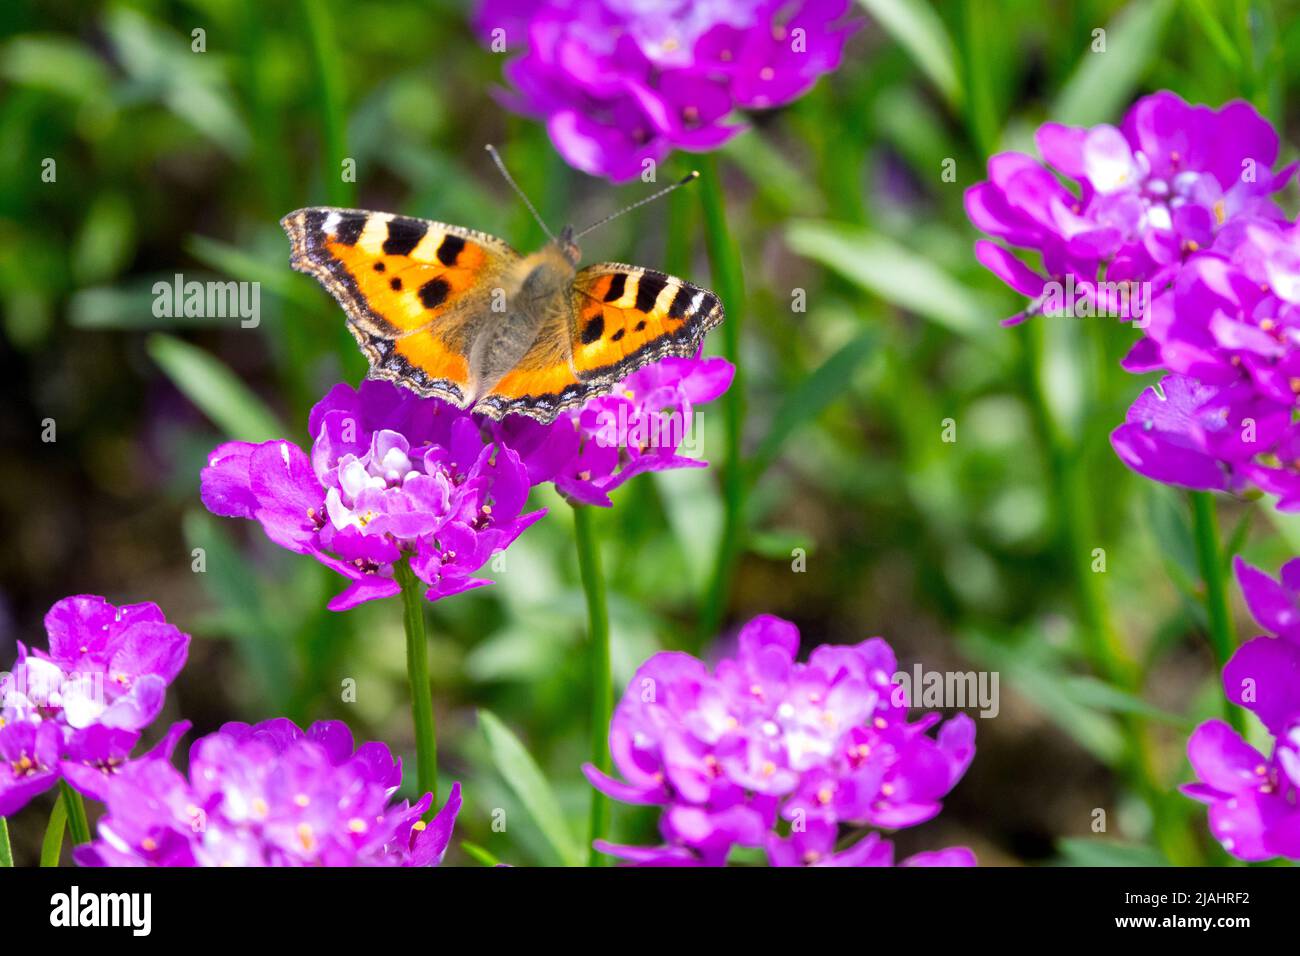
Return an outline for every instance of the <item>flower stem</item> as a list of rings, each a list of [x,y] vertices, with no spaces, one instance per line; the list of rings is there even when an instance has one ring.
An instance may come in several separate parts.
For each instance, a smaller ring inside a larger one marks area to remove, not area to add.
[[[1190,493],[1193,516],[1193,527],[1199,568],[1204,586],[1204,601],[1208,617],[1210,642],[1216,663],[1220,670],[1226,665],[1237,644],[1234,625],[1228,602],[1226,578],[1214,499],[1210,492],[1194,491]],[[1230,722],[1240,732],[1245,726],[1238,707],[1227,704],[1227,711]]]
[[[401,587],[407,655],[407,666],[417,753],[417,791],[419,795],[430,793],[434,797],[427,815],[432,815],[438,807],[437,778],[437,748],[428,659],[428,641],[425,624],[423,594],[424,586],[411,569],[408,557],[404,557],[394,565],[395,577]]]
[[[0,816],[0,868],[13,868],[13,859],[9,836],[8,827],[6,818]]]
[[[323,161],[322,176],[327,197],[332,205],[348,206],[353,204],[354,187],[351,180],[344,180],[341,163],[348,157],[341,59],[331,14],[326,5],[310,0],[302,0],[301,7],[305,30],[311,49],[323,141],[321,152]]]
[[[62,795],[54,803],[42,843],[39,866],[44,867],[58,867],[62,850],[64,833],[67,822],[67,810]]]
[[[68,828],[74,845],[83,845],[91,842],[91,835],[84,803],[80,794],[75,791],[64,781],[60,781],[59,786],[67,814]]]
[[[724,195],[713,155],[705,154],[699,157],[702,177],[700,187],[706,245],[711,266],[714,289],[724,304],[725,318],[721,328],[722,352],[735,368],[734,378],[721,403],[724,417],[724,457],[721,476],[724,500],[723,527],[699,618],[697,638],[700,646],[717,632],[724,618],[736,564],[741,553],[744,535],[744,470],[741,458],[743,426],[745,412],[743,366],[739,359],[740,335],[745,303],[744,281],[738,249],[727,224]]]
[[[1025,323],[1024,384],[1030,395],[1038,438],[1047,454],[1053,501],[1058,502],[1059,541],[1069,561],[1080,618],[1080,627],[1085,653],[1095,674],[1112,685],[1132,693],[1141,692],[1140,671],[1112,625],[1102,574],[1093,571],[1092,555],[1097,543],[1091,493],[1077,447],[1061,431],[1048,401],[1044,375],[1044,331],[1041,320]],[[1171,863],[1186,865],[1196,864],[1198,849],[1189,831],[1169,809],[1157,766],[1154,740],[1148,726],[1139,714],[1120,715],[1126,749],[1118,769],[1152,812],[1154,839]]]
[[[608,613],[601,561],[590,507],[573,504],[574,530],[580,575],[586,598],[588,616],[591,711],[591,762],[603,772],[611,772],[611,761],[608,737],[612,706],[611,656]],[[590,844],[605,837],[609,814],[609,799],[593,787],[590,816]],[[604,857],[592,846],[589,851],[588,866],[602,866]]]

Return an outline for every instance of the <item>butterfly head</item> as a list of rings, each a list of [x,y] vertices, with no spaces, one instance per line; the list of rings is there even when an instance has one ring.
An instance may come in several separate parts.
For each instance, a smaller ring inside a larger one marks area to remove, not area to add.
[[[554,239],[554,244],[571,266],[576,268],[582,257],[581,250],[575,240],[575,228],[571,225],[565,225],[559,236]]]

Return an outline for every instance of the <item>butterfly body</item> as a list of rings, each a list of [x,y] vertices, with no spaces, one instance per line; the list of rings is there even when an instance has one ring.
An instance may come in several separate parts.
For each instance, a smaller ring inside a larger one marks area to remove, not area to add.
[[[536,342],[543,328],[562,327],[564,319],[565,293],[572,284],[576,271],[573,264],[553,242],[537,253],[520,259],[509,271],[500,289],[501,311],[489,311],[478,325],[469,348],[469,403],[486,393],[516,367]]]
[[[425,396],[433,395],[496,419],[515,412],[549,423],[561,412],[607,391],[633,371],[667,355],[694,355],[705,333],[723,320],[723,310],[715,294],[661,273],[619,263],[603,263],[579,269],[580,254],[569,230],[534,254],[523,256],[497,238],[457,226],[377,212],[315,207],[294,211],[281,221],[292,242],[292,266],[317,278],[344,307],[350,328],[369,360],[372,376],[393,381]]]

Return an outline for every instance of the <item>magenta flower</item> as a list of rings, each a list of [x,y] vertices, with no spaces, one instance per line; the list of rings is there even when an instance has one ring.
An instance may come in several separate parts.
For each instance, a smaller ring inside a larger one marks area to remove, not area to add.
[[[719,147],[743,128],[731,115],[738,109],[765,109],[784,105],[808,91],[819,77],[838,68],[851,26],[844,22],[849,0],[727,0],[715,3],[636,4],[620,0],[480,0],[472,20],[477,33],[493,49],[519,53],[504,69],[513,89],[502,98],[511,109],[543,121],[557,150],[577,169],[620,181],[640,175],[647,161],[661,162],[673,148],[704,152]]]
[[[796,662],[800,636],[792,623],[762,615],[741,629],[737,657],[722,659],[712,671],[700,659],[671,651],[655,655],[639,669],[616,710],[610,729],[610,748],[622,782],[587,764],[583,771],[596,789],[622,802],[663,806],[660,828],[666,845],[652,848],[616,846],[600,841],[598,849],[635,863],[659,865],[723,865],[733,847],[763,847],[771,864],[892,865],[892,846],[872,832],[837,854],[843,828],[900,828],[920,824],[939,813],[941,801],[962,776],[974,755],[974,724],[960,714],[928,736],[939,715],[908,724],[906,706],[894,699],[892,677],[897,665],[891,648],[878,637],[854,646],[824,645],[815,649],[806,664]],[[947,851],[934,861],[972,863],[969,851]]]
[[[0,674],[0,816],[10,815],[62,779],[87,796],[99,798],[103,787],[124,763],[141,736],[139,731],[151,723],[163,708],[166,689],[185,664],[190,637],[166,622],[158,606],[146,603],[116,607],[97,595],[67,597],[54,605],[45,618],[50,651],[31,650],[19,643],[17,661],[10,672]],[[167,751],[174,741],[165,739],[159,750]]]
[[[1188,258],[1167,294],[1158,299],[1143,336],[1125,359],[1124,368],[1137,373],[1161,369],[1188,375],[1208,385],[1223,385],[1246,381],[1259,395],[1282,405],[1295,406],[1300,386],[1300,233],[1295,226],[1282,221],[1238,221],[1223,230],[1214,250]]]
[[[340,721],[319,721],[304,732],[285,718],[253,725],[230,723],[192,745],[188,780],[164,758],[141,759],[126,765],[106,790],[107,815],[98,822],[98,840],[75,851],[76,862],[85,866],[430,866],[443,860],[461,803],[459,784],[453,784],[446,804],[427,826],[421,819],[433,800],[429,793],[414,805],[389,802],[401,781],[401,764],[382,743],[365,743],[355,749],[350,731]]]
[[[1281,510],[1300,509],[1300,430],[1292,419],[1300,398],[1300,313],[1290,299],[1300,300],[1300,266],[1293,262],[1295,228],[1274,223],[1243,222],[1223,231],[1219,251],[1192,256],[1181,269],[1170,291],[1155,300],[1144,334],[1124,362],[1134,373],[1165,369],[1175,372],[1162,380],[1160,392],[1148,388],[1130,410],[1125,423],[1111,437],[1119,456],[1139,473],[1159,481],[1197,489],[1243,491],[1252,487],[1277,496]]]
[[[1298,622],[1300,587],[1300,558],[1286,563],[1277,582],[1239,558],[1234,562],[1239,584],[1256,621],[1279,636],[1259,636],[1241,646],[1223,669],[1223,683],[1228,700],[1255,713],[1273,738],[1272,753],[1266,758],[1223,721],[1211,720],[1197,728],[1188,742],[1188,757],[1200,781],[1183,787],[1184,793],[1208,805],[1209,828],[1226,850],[1239,859],[1253,861],[1282,857],[1300,861],[1300,628]]]
[[[707,462],[681,453],[698,446],[701,433],[695,407],[718,398],[730,386],[735,368],[723,358],[666,358],[633,373],[609,395],[598,397],[546,427],[521,416],[509,417],[496,428],[502,442],[519,451],[528,465],[532,482],[553,481],[557,490],[570,499],[583,504],[610,506],[609,493],[640,473],[688,467],[705,467]]]
[[[1046,165],[1022,153],[1002,153],[989,158],[989,179],[969,188],[964,201],[973,225],[1009,246],[1032,250],[1041,258],[1041,273],[1029,267],[996,243],[981,239],[975,250],[981,262],[1015,290],[1036,300],[1049,282],[1074,281],[1094,293],[1097,280],[1152,283],[1158,296],[1190,254],[1213,246],[1227,225],[1242,220],[1277,221],[1284,216],[1271,197],[1285,186],[1296,167],[1273,172],[1279,144],[1276,132],[1248,103],[1236,101],[1217,109],[1189,105],[1172,92],[1164,91],[1138,100],[1119,128],[1107,125],[1079,129],[1049,122],[1038,129],[1035,141]],[[1060,184],[1057,173],[1076,183],[1072,189]]]
[[[1238,385],[1215,388],[1183,375],[1168,375],[1155,387],[1146,388],[1127,412],[1126,421],[1111,434],[1112,447],[1129,467],[1151,480],[1198,490],[1241,491],[1251,482],[1272,488],[1285,495],[1300,493],[1300,483],[1290,490],[1284,486],[1291,467],[1271,468],[1257,462],[1258,456],[1279,455],[1300,437],[1291,423],[1289,410],[1257,395],[1251,388]]]
[[[425,596],[432,601],[492,582],[471,576],[497,552],[506,548],[545,511],[522,513],[530,487],[527,467],[514,450],[485,437],[481,420],[437,398],[422,399],[389,383],[366,380],[357,390],[338,384],[312,410],[308,427],[313,440],[310,456],[289,441],[231,442],[215,448],[202,474],[201,495],[206,506],[215,514],[256,519],[273,542],[296,552],[311,555],[352,582],[328,606],[342,611],[365,601],[399,594],[392,565],[408,555],[414,574],[429,587]]]

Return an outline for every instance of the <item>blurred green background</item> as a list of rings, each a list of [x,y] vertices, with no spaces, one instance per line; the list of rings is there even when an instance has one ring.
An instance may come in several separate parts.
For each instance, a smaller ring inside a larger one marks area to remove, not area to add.
[[[744,550],[725,611],[728,629],[763,610],[796,620],[807,647],[887,636],[906,668],[998,670],[1002,712],[978,723],[976,762],[937,820],[898,836],[900,854],[964,843],[986,863],[1228,862],[1204,830],[1203,810],[1172,790],[1191,776],[1182,751],[1190,727],[1223,707],[1205,634],[1185,497],[1127,473],[1106,440],[1144,383],[1117,367],[1135,332],[1106,320],[1041,320],[1005,330],[998,321],[1024,306],[974,262],[961,196],[996,149],[1029,149],[1038,122],[1115,123],[1138,94],[1168,87],[1194,103],[1249,97],[1283,132],[1283,160],[1293,159],[1300,35],[1294,2],[885,2],[870,0],[854,16],[881,16],[851,39],[843,68],[790,108],[757,117],[717,162],[748,283],[743,349],[749,492]],[[210,448],[226,438],[306,440],[306,412],[334,381],[359,382],[366,369],[335,304],[312,280],[291,272],[279,217],[304,204],[356,205],[461,223],[530,247],[542,237],[482,154],[492,141],[551,223],[586,222],[648,192],[642,183],[616,189],[565,167],[538,126],[496,105],[503,59],[477,45],[460,4],[227,0],[104,3],[10,0],[0,11],[0,294],[3,301],[0,496],[7,546],[0,548],[0,664],[13,660],[15,640],[43,646],[42,614],[59,596],[92,591],[119,603],[151,599],[196,639],[165,716],[194,720],[194,737],[230,720],[343,718],[361,739],[383,739],[413,759],[399,608],[394,600],[335,615],[323,609],[342,579],[267,542],[252,524],[211,517],[198,502],[198,473]],[[457,834],[515,865],[558,862],[556,824],[537,825],[476,717],[486,707],[515,733],[544,769],[577,841],[587,810],[585,620],[567,505],[539,491],[552,513],[510,549],[494,586],[429,607],[442,776],[467,788]],[[598,519],[610,592],[617,681],[658,648],[702,649],[693,634],[722,520],[716,468],[636,479]],[[586,258],[638,262],[709,284],[695,187],[592,235]],[[186,278],[261,282],[261,321],[154,318],[151,286],[180,272]],[[1223,501],[1219,514],[1230,547],[1271,571],[1300,549],[1300,533],[1263,506]],[[1138,675],[1127,689],[1098,679],[1088,660],[1088,628],[1106,628],[1131,652]],[[35,862],[49,799],[11,821],[18,862]],[[615,807],[616,837],[651,840],[654,815]],[[721,412],[704,411],[705,458],[722,452]],[[1147,792],[1131,783],[1135,736],[1149,759]],[[662,179],[691,169],[691,157],[675,155]],[[1089,52],[1096,28],[1107,29],[1107,53]],[[1093,833],[1094,808],[1107,810],[1107,832]],[[1105,573],[1092,572],[1093,548],[1105,549]],[[493,808],[506,810],[506,832],[492,830]],[[795,548],[807,552],[806,572],[791,570]],[[339,176],[344,159],[355,160],[355,184]],[[192,549],[205,549],[206,571],[193,571]],[[356,703],[342,701],[345,680],[356,680]]]

